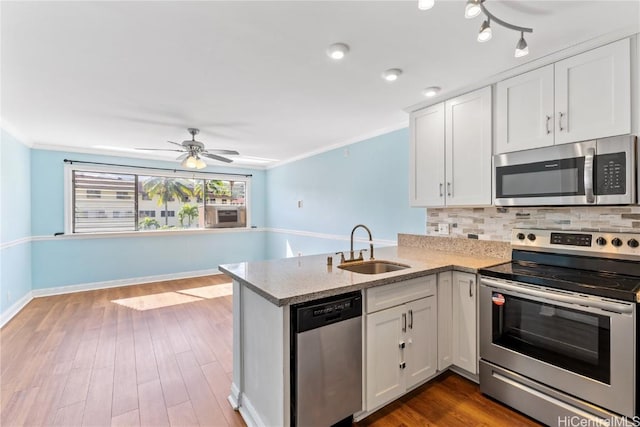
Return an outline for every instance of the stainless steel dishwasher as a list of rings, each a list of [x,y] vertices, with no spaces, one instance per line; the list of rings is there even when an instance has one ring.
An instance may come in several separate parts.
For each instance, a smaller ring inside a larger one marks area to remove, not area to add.
[[[362,409],[362,297],[360,292],[351,293],[295,305],[291,309],[291,425],[301,427],[325,427],[335,425],[351,425],[352,415]]]

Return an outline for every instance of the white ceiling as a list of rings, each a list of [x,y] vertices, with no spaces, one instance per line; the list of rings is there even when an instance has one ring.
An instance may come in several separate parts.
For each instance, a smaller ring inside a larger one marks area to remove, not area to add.
[[[199,139],[210,148],[236,149],[245,155],[282,161],[408,125],[408,118],[403,109],[423,101],[421,89],[434,85],[443,87],[443,96],[531,60],[602,35],[640,24],[639,1],[485,1],[488,9],[503,20],[535,29],[526,37],[531,54],[518,60],[512,56],[519,34],[493,25],[494,39],[482,45],[475,40],[482,18],[464,19],[464,1],[437,0],[434,9],[419,12],[416,1],[218,1],[112,2],[108,1],[34,2],[0,2],[1,24],[1,125],[34,147],[68,147],[73,150],[130,149],[134,147],[171,148],[165,140],[181,141],[188,138],[186,127],[200,127]],[[352,50],[342,63],[330,60],[324,53],[328,45],[337,42],[348,43]],[[388,83],[379,78],[383,70],[396,67],[405,70],[398,82]],[[108,150],[104,153],[132,156],[130,152]],[[162,155],[143,153],[147,158]]]

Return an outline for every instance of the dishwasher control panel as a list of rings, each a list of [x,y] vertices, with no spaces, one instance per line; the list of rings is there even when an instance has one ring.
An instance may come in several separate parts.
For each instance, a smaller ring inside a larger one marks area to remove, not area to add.
[[[323,326],[345,320],[362,315],[362,296],[360,291],[350,293],[299,304],[291,306],[292,314],[293,329],[297,332],[301,332],[314,329]]]

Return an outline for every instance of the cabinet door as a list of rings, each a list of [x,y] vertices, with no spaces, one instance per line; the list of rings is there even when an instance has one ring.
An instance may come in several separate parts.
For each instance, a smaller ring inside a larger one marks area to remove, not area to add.
[[[406,362],[406,387],[409,388],[425,380],[436,373],[437,367],[437,305],[436,296],[431,296],[405,304],[408,320],[405,354]]]
[[[542,68],[499,82],[496,86],[497,119],[496,140],[496,154],[554,145],[554,119],[554,68],[552,64]]]
[[[446,370],[453,362],[453,351],[452,347],[453,339],[453,319],[452,312],[453,308],[452,297],[452,272],[438,273],[437,294],[437,304],[438,312],[437,316],[438,346],[438,370]]]
[[[413,113],[410,119],[411,131],[410,166],[410,206],[443,206],[445,202],[444,196],[445,156],[444,148],[445,144],[445,137],[444,102]]]
[[[453,326],[454,330],[453,351],[453,361],[455,365],[473,374],[477,374],[477,349],[476,284],[476,277],[474,274],[458,272],[453,271]]]
[[[490,205],[492,192],[492,161],[491,101],[492,97],[490,86],[450,100],[445,102],[446,144],[446,179],[445,186],[446,202],[448,206],[479,205]]]
[[[404,341],[404,335],[403,328],[406,328],[406,317],[405,306],[401,305],[374,313],[366,316],[366,376],[367,400],[366,404],[367,410],[372,410],[402,395],[406,390],[404,370],[400,366],[402,362],[406,363],[403,352],[400,348],[400,344]]]
[[[555,98],[556,128],[555,143],[558,144],[630,133],[631,129],[630,110],[631,99],[630,70],[630,39],[625,39],[555,63]]]

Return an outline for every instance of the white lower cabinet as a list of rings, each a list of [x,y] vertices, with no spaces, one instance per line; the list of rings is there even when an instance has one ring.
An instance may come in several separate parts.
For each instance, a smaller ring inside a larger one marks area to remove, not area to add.
[[[453,296],[452,285],[452,271],[438,273],[437,294],[438,322],[437,326],[438,338],[438,370],[443,371],[453,364],[453,315],[452,310],[453,304],[452,300]]]
[[[436,373],[437,363],[437,322],[436,275],[399,283],[367,290],[366,338],[366,409],[370,411],[397,398],[413,387]],[[417,294],[408,290],[419,288],[424,295],[417,299],[408,301],[400,297],[394,299],[399,305],[373,312],[368,308],[381,306],[378,302],[383,298],[388,301],[389,294],[387,286],[394,290],[396,294],[410,298]]]
[[[453,364],[473,374],[477,374],[478,370],[477,345],[477,280],[475,274],[454,271],[452,274],[453,304],[452,310],[453,320],[453,331],[452,335],[453,339]]]

